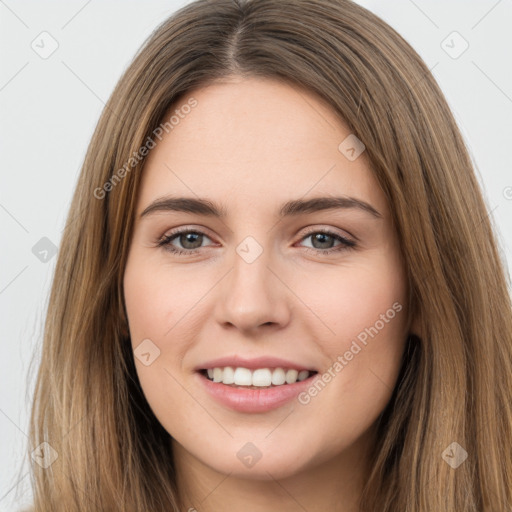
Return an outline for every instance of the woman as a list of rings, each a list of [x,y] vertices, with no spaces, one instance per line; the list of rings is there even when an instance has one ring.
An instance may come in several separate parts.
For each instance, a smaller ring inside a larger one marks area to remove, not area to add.
[[[153,33],[120,80],[101,117],[87,153],[63,237],[51,295],[31,422],[34,510],[213,511],[227,510],[446,511],[505,511],[512,502],[512,399],[512,315],[504,269],[468,153],[441,91],[420,57],[394,30],[370,12],[347,0],[198,1],[179,10]]]

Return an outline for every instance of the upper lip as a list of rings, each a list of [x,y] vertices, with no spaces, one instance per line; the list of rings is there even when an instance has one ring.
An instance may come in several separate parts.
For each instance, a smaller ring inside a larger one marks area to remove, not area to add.
[[[248,359],[235,355],[233,356],[228,356],[204,362],[195,367],[194,370],[198,371],[218,367],[241,367],[249,369],[268,368],[281,368],[301,370],[316,371],[312,366],[308,366],[276,357],[264,356]]]

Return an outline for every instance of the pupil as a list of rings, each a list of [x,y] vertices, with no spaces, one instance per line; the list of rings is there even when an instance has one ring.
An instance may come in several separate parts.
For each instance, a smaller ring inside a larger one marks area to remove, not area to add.
[[[316,236],[313,237],[313,240],[316,241],[320,242],[322,244],[327,244],[328,246],[328,242],[325,241],[325,238],[331,238],[331,236],[327,234],[323,233],[317,233]],[[326,248],[322,246],[321,248]],[[324,240],[321,239],[323,238]]]
[[[201,242],[198,247],[194,246],[190,247],[188,245],[190,242],[193,246],[195,240],[197,243],[197,238],[203,236],[197,233],[188,233],[184,235],[182,235],[182,239],[180,241],[184,247],[192,249],[196,248],[201,246]],[[189,238],[192,237],[192,239]],[[185,241],[185,243],[182,242]]]

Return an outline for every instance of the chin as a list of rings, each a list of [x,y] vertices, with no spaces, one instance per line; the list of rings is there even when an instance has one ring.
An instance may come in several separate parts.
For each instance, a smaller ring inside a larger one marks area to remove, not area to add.
[[[288,478],[306,468],[307,464],[304,452],[299,446],[289,445],[286,452],[278,450],[269,443],[266,448],[260,443],[233,441],[219,453],[211,453],[209,457],[205,458],[203,453],[194,455],[204,464],[209,466],[218,473],[229,474],[234,477],[245,479],[266,481],[276,479]],[[301,460],[297,459],[297,454],[301,454]]]

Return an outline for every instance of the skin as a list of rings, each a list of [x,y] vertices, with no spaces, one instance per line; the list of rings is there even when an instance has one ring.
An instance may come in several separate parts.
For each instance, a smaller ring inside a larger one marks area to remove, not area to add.
[[[262,511],[355,511],[366,476],[376,420],[389,401],[397,378],[407,334],[407,284],[387,201],[373,174],[365,152],[351,162],[337,147],[351,132],[323,100],[295,86],[268,79],[232,77],[189,93],[199,102],[148,154],[136,210],[137,217],[124,277],[124,292],[133,349],[148,338],[161,352],[147,367],[135,358],[138,375],[147,401],[171,438],[183,511],[193,507],[200,512],[231,510]],[[375,324],[397,302],[403,308],[356,354],[307,405],[294,400],[277,409],[262,413],[240,413],[216,402],[204,390],[193,367],[202,362],[236,353],[249,358],[268,355],[292,360],[326,372],[362,331]],[[358,208],[326,210],[280,219],[277,211],[285,201],[333,195],[353,197],[371,204],[381,215],[380,219]],[[228,217],[220,219],[192,213],[167,211],[138,217],[151,202],[167,194],[205,198],[225,206]],[[179,256],[157,246],[157,241],[180,226],[206,234],[197,240],[176,236],[171,245],[184,250],[199,249],[192,255]],[[341,246],[335,238],[314,241],[317,227],[357,241],[356,246],[326,255],[320,252]],[[261,255],[249,265],[235,249],[249,235],[264,249]],[[250,468],[241,463],[236,454],[249,441],[261,451],[261,459]]]

